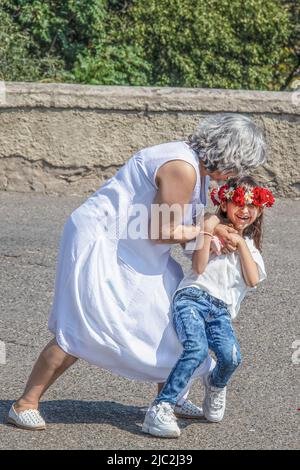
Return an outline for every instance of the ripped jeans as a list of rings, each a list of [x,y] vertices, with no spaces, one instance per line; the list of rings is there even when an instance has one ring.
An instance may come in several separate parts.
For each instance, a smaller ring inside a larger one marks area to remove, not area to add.
[[[232,326],[230,314],[225,303],[196,287],[188,287],[180,290],[175,294],[173,301],[173,323],[179,339],[183,347],[183,351],[171,372],[163,388],[156,398],[155,403],[165,401],[175,405],[180,393],[185,387],[196,369],[206,358],[210,349],[216,354],[217,362],[210,376],[210,385],[220,388],[225,387],[233,373],[241,362],[240,348]]]

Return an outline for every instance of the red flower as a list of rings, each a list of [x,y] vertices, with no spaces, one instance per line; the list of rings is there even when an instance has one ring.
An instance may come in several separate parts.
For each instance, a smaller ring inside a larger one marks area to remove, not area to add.
[[[216,188],[212,189],[210,196],[212,201],[215,206],[218,205],[220,205],[220,203],[216,198],[217,192],[218,192]]]
[[[275,200],[273,195],[269,189],[259,187],[255,187],[254,189],[253,187],[253,193],[254,197],[253,200],[253,204],[260,207],[267,206],[265,207],[270,207],[274,204]]]
[[[229,189],[229,185],[228,184],[224,184],[224,185],[220,187],[218,194],[220,202],[221,201],[227,201],[227,199],[224,193],[226,191]]]
[[[266,207],[270,207],[274,204],[275,200],[275,199],[271,191],[267,189],[264,191],[266,191],[265,195],[266,197]]]
[[[244,199],[245,191],[243,187],[239,186],[235,189],[233,196],[232,197],[232,202],[237,205],[243,207],[245,204],[245,197]]]
[[[261,207],[262,205],[262,199],[261,188],[259,187],[255,187],[252,189],[253,197],[253,204],[256,206]]]

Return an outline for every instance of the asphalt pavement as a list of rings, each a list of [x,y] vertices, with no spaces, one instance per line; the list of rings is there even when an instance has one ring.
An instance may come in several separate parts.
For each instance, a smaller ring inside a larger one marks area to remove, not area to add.
[[[41,404],[41,411],[48,424],[47,431],[24,431],[5,424],[5,417],[11,404],[20,394],[36,358],[51,336],[47,329],[47,320],[52,300],[59,238],[65,220],[72,211],[81,204],[83,198],[72,196],[52,196],[33,193],[18,193],[0,192],[0,308],[0,449],[167,449],[298,449],[299,445],[300,396],[299,392],[300,354],[299,310],[300,300],[299,277],[300,256],[299,237],[300,200],[281,200],[267,213],[263,253],[269,278],[244,301],[235,326],[243,356],[243,362],[228,387],[227,409],[223,423],[214,424],[204,421],[181,420],[182,436],[176,440],[149,437],[141,432],[142,421],[148,405],[155,396],[155,385],[127,380],[79,360],[46,392]],[[199,404],[204,393],[199,384],[195,384],[190,397]],[[186,268],[188,262],[177,249],[175,254]],[[6,364],[3,355],[4,347],[6,351]]]

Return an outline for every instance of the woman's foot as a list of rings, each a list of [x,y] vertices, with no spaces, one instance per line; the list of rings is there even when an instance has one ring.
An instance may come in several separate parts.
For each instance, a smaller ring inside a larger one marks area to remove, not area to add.
[[[39,402],[30,400],[30,401],[21,398],[17,400],[13,405],[15,412],[19,414],[20,413],[23,411],[30,409],[34,409],[37,410],[39,406]]]
[[[16,426],[23,429],[32,430],[42,430],[46,429],[46,424],[39,412],[37,408],[29,408],[21,410],[23,406],[18,406],[15,404],[13,404],[10,409],[7,419],[7,422]]]

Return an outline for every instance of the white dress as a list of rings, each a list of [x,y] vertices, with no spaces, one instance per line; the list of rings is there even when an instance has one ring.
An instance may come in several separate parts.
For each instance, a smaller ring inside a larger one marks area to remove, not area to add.
[[[182,268],[170,255],[171,244],[155,244],[147,239],[130,239],[124,235],[129,225],[135,218],[131,211],[138,203],[149,210],[156,194],[155,176],[159,167],[170,160],[185,160],[195,168],[197,179],[191,202],[205,205],[209,178],[201,178],[199,172],[199,160],[197,155],[185,142],[172,142],[144,149],[133,156],[118,172],[71,214],[65,224],[61,239],[58,259],[54,298],[49,320],[49,328],[54,334],[60,347],[66,352],[119,375],[138,380],[160,382],[166,379],[182,351],[170,318],[170,303],[173,294],[183,276]],[[191,223],[189,214],[186,223]],[[200,366],[198,373],[204,373]]]

